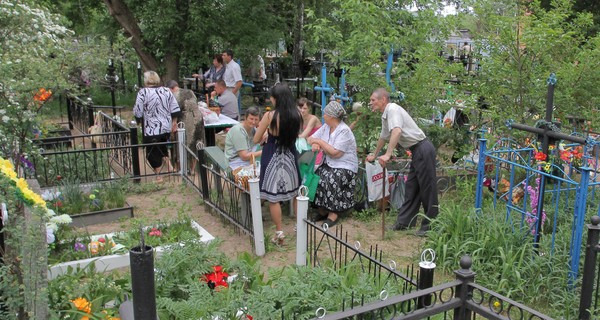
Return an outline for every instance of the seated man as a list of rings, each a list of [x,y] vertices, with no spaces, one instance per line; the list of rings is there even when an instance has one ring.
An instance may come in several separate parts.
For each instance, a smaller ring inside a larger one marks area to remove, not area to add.
[[[215,90],[210,95],[221,108],[221,113],[235,120],[238,120],[238,100],[236,96],[230,91],[232,90],[227,90],[227,86],[223,80],[218,80],[215,85]]]
[[[234,126],[228,131],[225,142],[225,155],[229,162],[229,166],[232,171],[239,167],[251,164],[252,157],[257,158],[261,156],[262,150],[256,151],[257,145],[252,144],[256,126],[259,122],[260,116],[258,109],[254,107],[251,107],[246,110],[244,121]]]

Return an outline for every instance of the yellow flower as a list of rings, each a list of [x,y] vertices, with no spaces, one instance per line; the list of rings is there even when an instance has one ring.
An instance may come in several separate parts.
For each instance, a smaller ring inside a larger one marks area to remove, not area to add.
[[[551,168],[551,164],[547,163],[544,167],[544,169],[546,172],[550,172]]]
[[[496,300],[493,304],[494,308],[499,308],[501,304],[497,301]]]
[[[23,191],[24,194],[25,192],[25,190],[29,190],[29,187],[26,181],[22,178],[18,178],[16,181],[16,183],[17,187]]]
[[[75,306],[77,309],[86,313],[91,313],[91,309],[92,305],[91,304],[87,299],[80,297],[70,301],[75,305]]]
[[[94,194],[90,194],[89,197],[92,201],[93,200],[96,198],[96,195]]]

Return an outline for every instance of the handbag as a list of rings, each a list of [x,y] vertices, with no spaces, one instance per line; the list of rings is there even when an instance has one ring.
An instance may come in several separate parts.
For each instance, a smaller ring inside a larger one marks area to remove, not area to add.
[[[317,188],[320,180],[320,176],[314,172],[315,163],[316,159],[316,153],[312,159],[310,163],[303,163],[299,165],[300,167],[299,169],[302,181],[302,185],[306,186],[308,188],[308,192],[307,196],[312,203],[315,197]]]

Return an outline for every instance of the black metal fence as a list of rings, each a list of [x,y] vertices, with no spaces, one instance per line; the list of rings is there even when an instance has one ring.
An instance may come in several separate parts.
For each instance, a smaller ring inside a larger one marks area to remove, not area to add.
[[[585,257],[582,274],[582,284],[579,309],[579,319],[585,320],[598,318],[597,317],[600,313],[598,302],[599,302],[600,290],[600,268],[598,264],[598,252],[600,252],[600,217],[596,215],[591,217],[591,224],[587,225],[588,234]]]
[[[113,116],[117,116],[120,120],[120,115],[123,108],[122,106],[101,106],[93,105],[92,99],[84,99],[67,93],[66,101],[67,107],[67,113],[69,125],[69,129],[75,129],[84,134],[88,133],[88,129],[96,123],[95,112],[99,112],[106,109],[112,109]],[[104,114],[105,117],[109,117]]]
[[[231,174],[216,161],[205,154],[205,150],[201,148],[195,152],[185,146],[185,155],[191,164],[183,178],[200,193],[206,205],[212,208],[223,220],[231,223],[238,232],[242,232],[253,238],[254,236],[252,216],[250,205],[250,194],[244,187],[235,182]]]
[[[337,320],[338,319],[422,319],[431,317],[456,320],[484,318],[489,319],[551,319],[550,317],[474,283],[475,273],[471,270],[472,262],[469,257],[463,257],[460,262],[461,269],[454,272],[457,280],[436,286],[392,297],[382,294],[378,301],[362,304],[347,310],[327,315],[325,310],[317,310],[315,319]]]

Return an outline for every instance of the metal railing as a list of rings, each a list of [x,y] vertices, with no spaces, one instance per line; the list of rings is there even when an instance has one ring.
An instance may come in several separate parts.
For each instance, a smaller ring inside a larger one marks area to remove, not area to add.
[[[587,225],[588,232],[587,244],[585,248],[585,258],[583,266],[579,310],[579,319],[586,320],[596,318],[600,314],[599,310],[600,286],[600,268],[598,265],[598,252],[600,252],[600,217],[596,215],[591,217],[591,224]]]
[[[464,256],[460,262],[461,269],[454,272],[457,280],[401,295],[390,297],[382,291],[378,301],[359,305],[348,310],[327,315],[325,310],[316,310],[316,319],[334,320],[343,319],[423,319],[439,315],[445,319],[476,319],[480,316],[489,319],[552,319],[552,318],[475,283],[475,272],[471,271],[472,261],[469,256]]]

